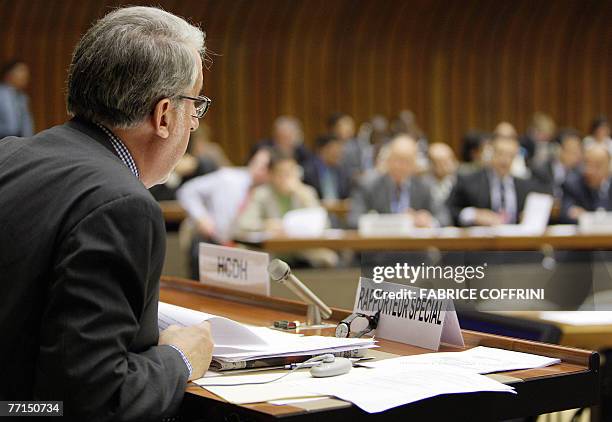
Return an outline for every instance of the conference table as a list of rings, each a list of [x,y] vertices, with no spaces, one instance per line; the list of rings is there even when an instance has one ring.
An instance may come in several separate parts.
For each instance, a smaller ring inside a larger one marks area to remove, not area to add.
[[[495,420],[522,417],[594,405],[599,399],[599,355],[595,352],[493,335],[466,330],[462,330],[467,348],[482,345],[561,358],[561,363],[544,368],[499,373],[491,376],[516,388],[517,394],[471,393],[439,396],[402,406],[378,414],[368,414],[350,403],[333,398],[328,398],[300,404],[273,405],[268,403],[258,403],[238,405],[227,402],[195,384],[190,384],[187,389],[182,412],[185,419],[206,420],[242,420],[265,421],[281,419],[286,420],[398,420],[405,417],[414,420]],[[227,317],[243,323],[269,327],[275,320],[303,320],[306,313],[306,305],[300,302],[236,291],[173,277],[163,277],[161,283],[160,300],[174,304]],[[381,351],[398,355],[410,355],[431,352],[422,348],[380,339],[379,343]],[[349,310],[333,308],[332,321],[338,321],[350,314]],[[306,333],[325,335],[333,335],[333,328]],[[442,345],[440,351],[463,350]]]
[[[612,250],[612,234],[585,234],[547,231],[543,236],[501,236],[487,233],[483,230],[455,228],[445,228],[444,231],[431,230],[418,232],[416,236],[361,236],[357,230],[327,230],[322,235],[310,237],[291,237],[280,235],[268,235],[264,233],[253,233],[241,236],[235,239],[238,243],[274,253],[297,251],[312,248],[326,248],[334,250],[373,251],[422,251],[434,249],[442,251],[531,251],[554,250]]]

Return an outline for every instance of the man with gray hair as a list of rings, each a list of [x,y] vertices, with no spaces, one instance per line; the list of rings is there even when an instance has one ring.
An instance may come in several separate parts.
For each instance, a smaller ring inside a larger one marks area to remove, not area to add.
[[[201,377],[210,363],[213,345],[208,324],[186,328],[171,327],[159,334],[157,321],[160,275],[165,253],[165,230],[160,208],[146,189],[164,181],[187,147],[190,131],[195,130],[211,102],[200,94],[203,85],[202,58],[204,51],[204,32],[176,16],[156,8],[131,7],[114,10],[92,26],[77,45],[69,70],[67,107],[73,119],[29,138],[8,137],[0,141],[0,222],[0,329],[4,337],[0,351],[0,400],[63,400],[65,416],[77,420],[159,420],[177,414],[188,380]]]

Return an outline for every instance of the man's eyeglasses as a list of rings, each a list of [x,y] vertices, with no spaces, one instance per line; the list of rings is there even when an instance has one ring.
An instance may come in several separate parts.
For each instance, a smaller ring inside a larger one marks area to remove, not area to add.
[[[188,99],[194,101],[194,104],[196,111],[195,115],[192,117],[201,118],[206,114],[210,107],[212,100],[205,96],[199,96],[195,97],[180,95],[179,98]]]

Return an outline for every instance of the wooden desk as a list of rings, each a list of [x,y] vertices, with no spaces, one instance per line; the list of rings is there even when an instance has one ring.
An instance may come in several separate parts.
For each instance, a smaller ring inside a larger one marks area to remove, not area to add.
[[[168,201],[159,201],[159,204],[162,210],[163,216],[166,224],[180,224],[187,216],[186,212],[179,203],[178,201],[166,200]]]
[[[336,250],[375,251],[421,251],[434,248],[444,251],[520,251],[539,250],[552,247],[557,250],[612,250],[612,235],[585,235],[557,236],[547,235],[536,237],[521,236],[511,237],[472,236],[465,230],[460,229],[460,235],[456,237],[431,237],[423,238],[411,237],[361,237],[356,230],[338,230],[330,231],[328,236],[315,238],[292,238],[280,236],[269,238],[255,235],[236,240],[241,243],[262,249],[269,252],[287,252],[320,247]]]
[[[333,399],[328,408],[309,411],[295,405],[275,406],[265,403],[234,405],[226,402],[198,386],[189,385],[185,401],[184,412],[189,415],[196,415],[204,420],[226,420],[229,414],[237,420],[274,420],[278,418],[305,419],[309,417],[319,420],[397,420],[408,417],[414,420],[497,420],[546,413],[566,409],[588,406],[596,403],[599,395],[599,355],[593,352],[473,332],[463,330],[467,347],[482,345],[539,354],[561,358],[563,363],[540,369],[505,372],[518,394],[476,393],[440,396],[392,409],[379,414],[367,414],[351,404]],[[307,307],[299,302],[229,291],[225,289],[209,287],[191,281],[164,277],[162,281],[160,299],[167,302],[228,317],[248,324],[269,325],[275,320],[282,319],[290,320],[303,319]],[[390,341],[381,340],[379,344],[382,351],[403,355],[424,353],[429,351],[420,348]],[[333,308],[333,318],[343,319],[350,311]],[[441,348],[445,351],[457,349]]]
[[[540,312],[532,311],[498,311],[497,313],[523,319],[540,321],[557,326],[561,331],[562,335],[559,343],[564,346],[584,348],[600,351],[608,349],[612,349],[612,324],[582,325],[572,325],[544,319],[540,318]]]

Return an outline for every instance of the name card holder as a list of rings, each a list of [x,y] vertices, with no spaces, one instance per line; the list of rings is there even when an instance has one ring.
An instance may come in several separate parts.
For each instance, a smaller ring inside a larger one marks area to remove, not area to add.
[[[432,350],[438,350],[441,343],[462,347],[464,343],[453,301],[449,299],[436,299],[427,294],[428,290],[388,282],[376,283],[369,279],[361,277],[358,285],[353,312],[372,314],[380,311],[380,319],[375,333],[377,337],[412,345]]]
[[[200,282],[205,284],[270,296],[270,283],[267,268],[269,260],[269,255],[265,253],[204,243],[199,243],[199,268]]]

